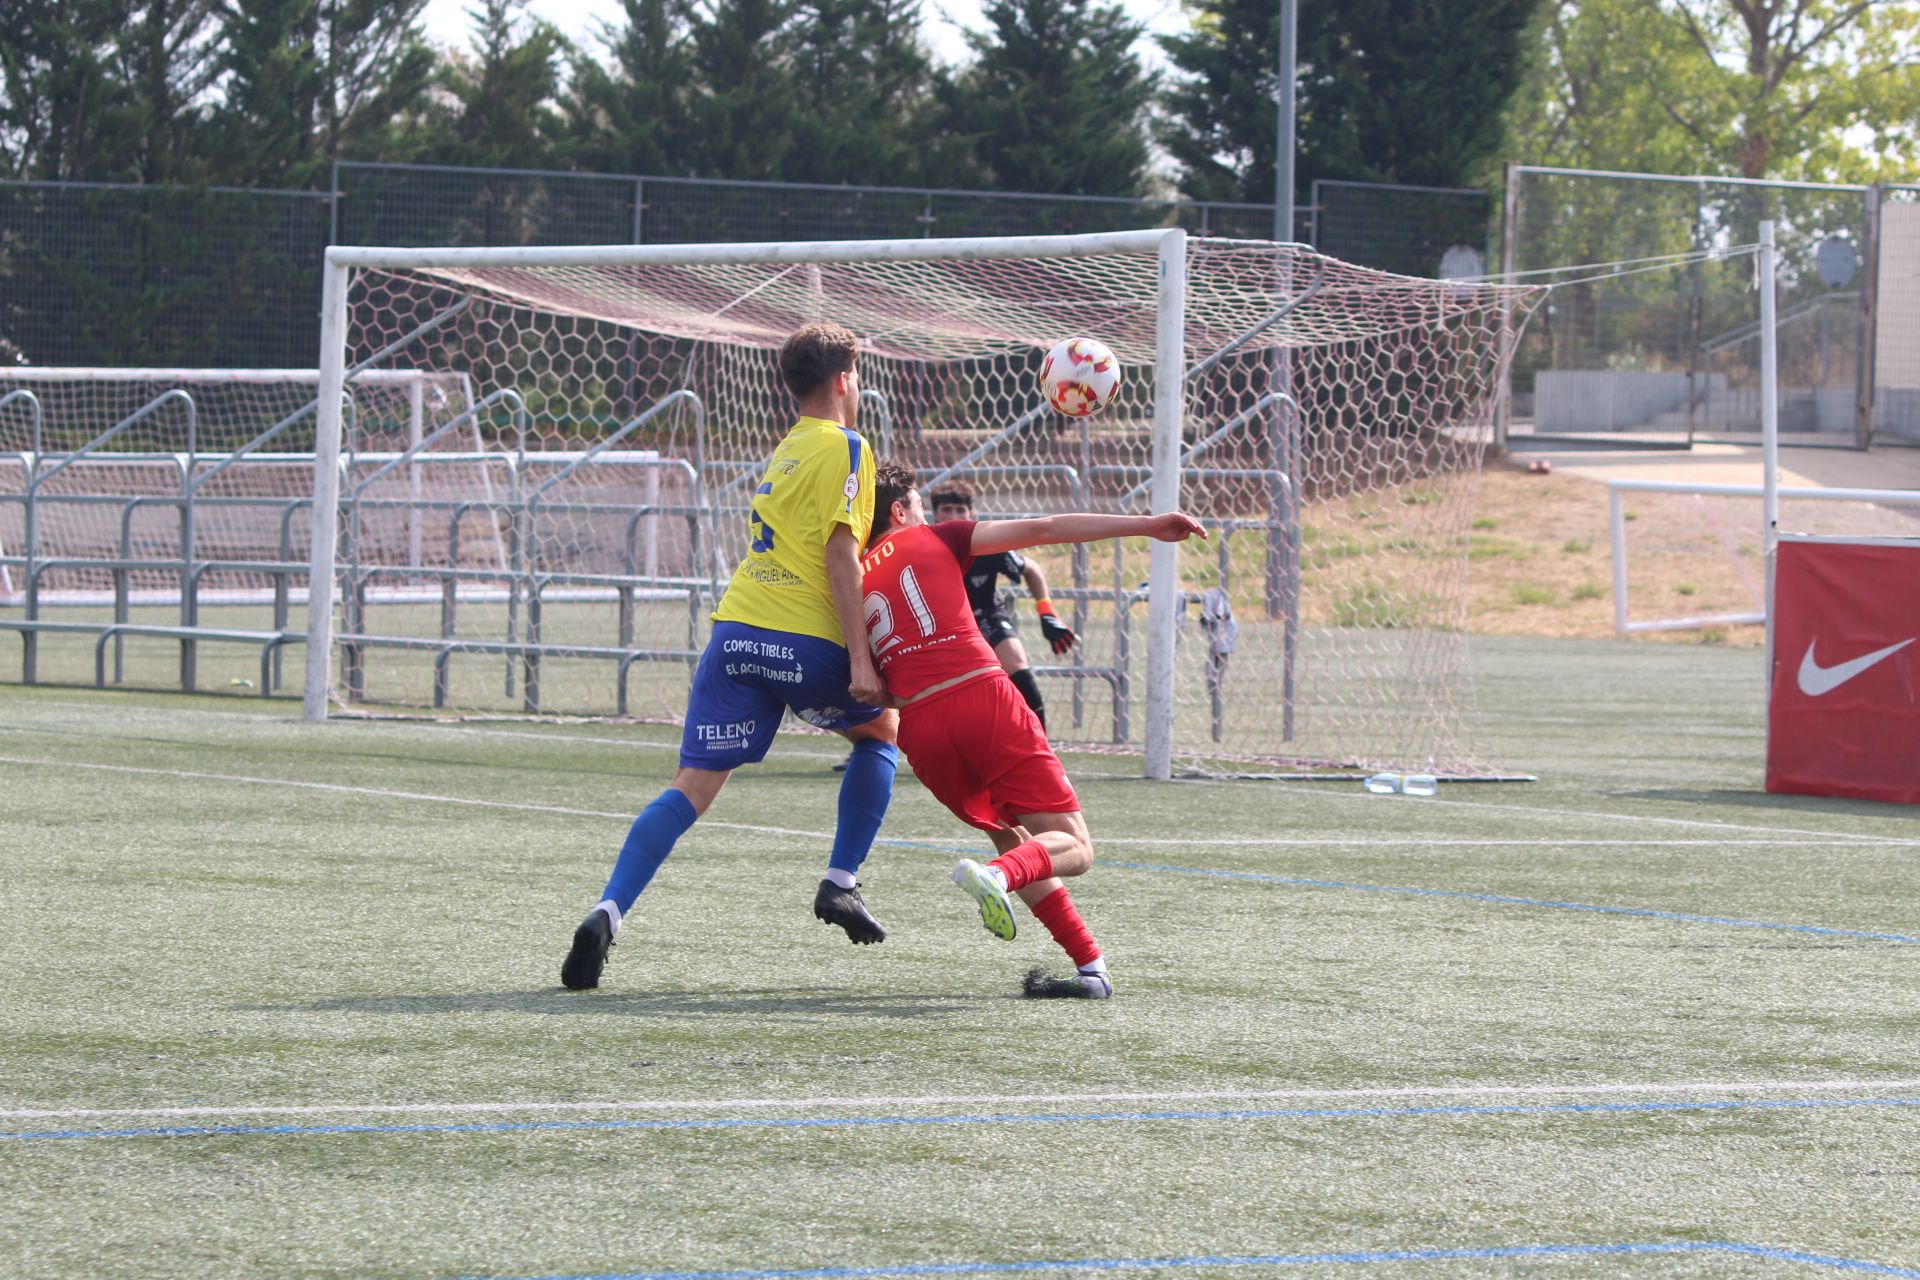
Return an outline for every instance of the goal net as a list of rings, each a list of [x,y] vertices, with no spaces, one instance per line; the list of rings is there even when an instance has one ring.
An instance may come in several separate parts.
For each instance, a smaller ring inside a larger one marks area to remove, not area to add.
[[[310,654],[309,715],[347,708],[678,717],[716,599],[745,548],[752,486],[795,412],[778,379],[773,353],[799,324],[832,319],[863,339],[861,430],[880,454],[914,466],[923,486],[965,479],[984,518],[1076,510],[1143,512],[1176,502],[1206,522],[1213,538],[1175,548],[1132,542],[1035,553],[1080,646],[1057,660],[1028,632],[1057,741],[1204,766],[1416,766],[1469,775],[1484,769],[1468,738],[1463,594],[1472,506],[1495,386],[1538,291],[1407,278],[1354,267],[1298,247],[1152,232],[997,240],[511,250],[332,250],[322,366],[351,382],[383,367],[448,372],[469,379],[471,408],[398,455],[378,460],[351,415],[338,421],[342,466],[327,468],[329,416],[322,415],[320,509],[338,504],[337,546],[314,545],[338,583],[337,611],[315,613],[333,644]],[[1075,333],[1102,339],[1126,366],[1120,396],[1096,418],[1068,420],[1045,408],[1035,376],[1044,350]],[[471,434],[467,464],[425,499],[407,489],[406,472],[443,432]],[[428,530],[416,553],[407,541],[411,521]]]

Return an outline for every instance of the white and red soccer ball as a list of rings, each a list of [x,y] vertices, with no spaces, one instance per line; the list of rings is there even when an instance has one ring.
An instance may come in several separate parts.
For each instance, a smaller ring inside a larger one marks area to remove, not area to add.
[[[1117,393],[1121,379],[1120,364],[1110,349],[1092,338],[1075,337],[1061,340],[1046,355],[1040,371],[1041,390],[1053,409],[1069,417],[1086,417],[1101,411]]]

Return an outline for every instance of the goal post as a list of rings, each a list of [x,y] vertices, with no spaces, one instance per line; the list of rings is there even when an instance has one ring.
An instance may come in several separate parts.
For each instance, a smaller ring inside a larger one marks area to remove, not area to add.
[[[333,583],[339,509],[339,480],[349,278],[354,269],[458,271],[463,266],[496,269],[613,268],[649,263],[656,266],[1067,258],[1147,250],[1156,254],[1159,277],[1153,388],[1153,502],[1155,511],[1172,510],[1179,502],[1179,448],[1184,400],[1186,232],[1172,229],[1067,236],[669,246],[574,248],[395,250],[337,247],[327,250],[323,294],[311,581]],[[1172,772],[1172,683],[1177,565],[1174,548],[1158,543],[1151,551],[1145,756],[1147,776],[1164,780]],[[308,667],[302,715],[311,721],[327,717],[335,597],[332,591],[313,590],[309,594]]]
[[[1297,245],[1209,239],[1166,228],[1087,235],[934,240],[481,249],[333,247],[326,256],[304,714],[417,707],[469,714],[582,714],[677,720],[719,594],[743,551],[752,484],[794,415],[773,356],[791,330],[814,319],[841,322],[862,338],[862,432],[920,475],[970,483],[981,518],[1185,507],[1210,529],[1210,542],[1036,550],[1056,602],[1081,639],[1070,655],[1035,654],[1056,743],[1142,755],[1147,776],[1278,763],[1484,772],[1465,731],[1464,581],[1473,493],[1491,424],[1492,390],[1539,290],[1403,278],[1342,263]],[[476,463],[420,494],[363,462],[347,400],[356,379],[390,365],[457,372],[470,380]],[[1125,370],[1116,400],[1093,419],[1066,419],[1047,410],[1035,380],[1041,353],[1076,333],[1106,342]],[[402,514],[425,532],[403,555]]]
[[[1155,513],[1178,509],[1181,497],[1180,457],[1182,412],[1185,395],[1186,269],[1184,232],[1173,230],[1158,242],[1159,286],[1156,332],[1151,502]],[[1170,779],[1173,759],[1175,600],[1180,593],[1177,548],[1174,544],[1156,543],[1150,549],[1149,645],[1147,675],[1147,717],[1144,747],[1144,772],[1149,779]]]
[[[337,584],[336,559],[345,374],[347,303],[346,268],[336,265],[329,250],[323,278],[313,493],[314,501],[309,554],[309,599],[303,717],[311,722],[326,718]]]

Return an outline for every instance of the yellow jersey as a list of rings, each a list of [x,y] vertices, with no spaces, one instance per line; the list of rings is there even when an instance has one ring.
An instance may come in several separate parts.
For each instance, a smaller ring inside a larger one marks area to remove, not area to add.
[[[751,502],[748,554],[735,571],[712,619],[808,635],[845,645],[826,571],[825,545],[836,526],[846,525],[854,535],[856,552],[863,547],[873,521],[875,462],[861,435],[831,420],[802,416],[776,449]]]

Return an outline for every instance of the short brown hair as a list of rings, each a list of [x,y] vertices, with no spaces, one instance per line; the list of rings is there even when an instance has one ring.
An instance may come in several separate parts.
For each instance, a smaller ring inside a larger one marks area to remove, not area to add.
[[[840,325],[829,323],[813,323],[796,330],[784,343],[779,354],[779,367],[784,383],[796,397],[806,398],[836,375],[853,370],[858,352],[858,339],[853,332]]]
[[[944,505],[961,505],[971,511],[975,504],[975,492],[969,484],[963,481],[949,481],[940,488],[925,496],[928,507],[937,508]]]
[[[894,502],[904,499],[916,486],[915,474],[910,467],[890,459],[877,463],[874,514],[873,522],[869,536],[869,543],[886,533],[891,523],[891,509]]]

